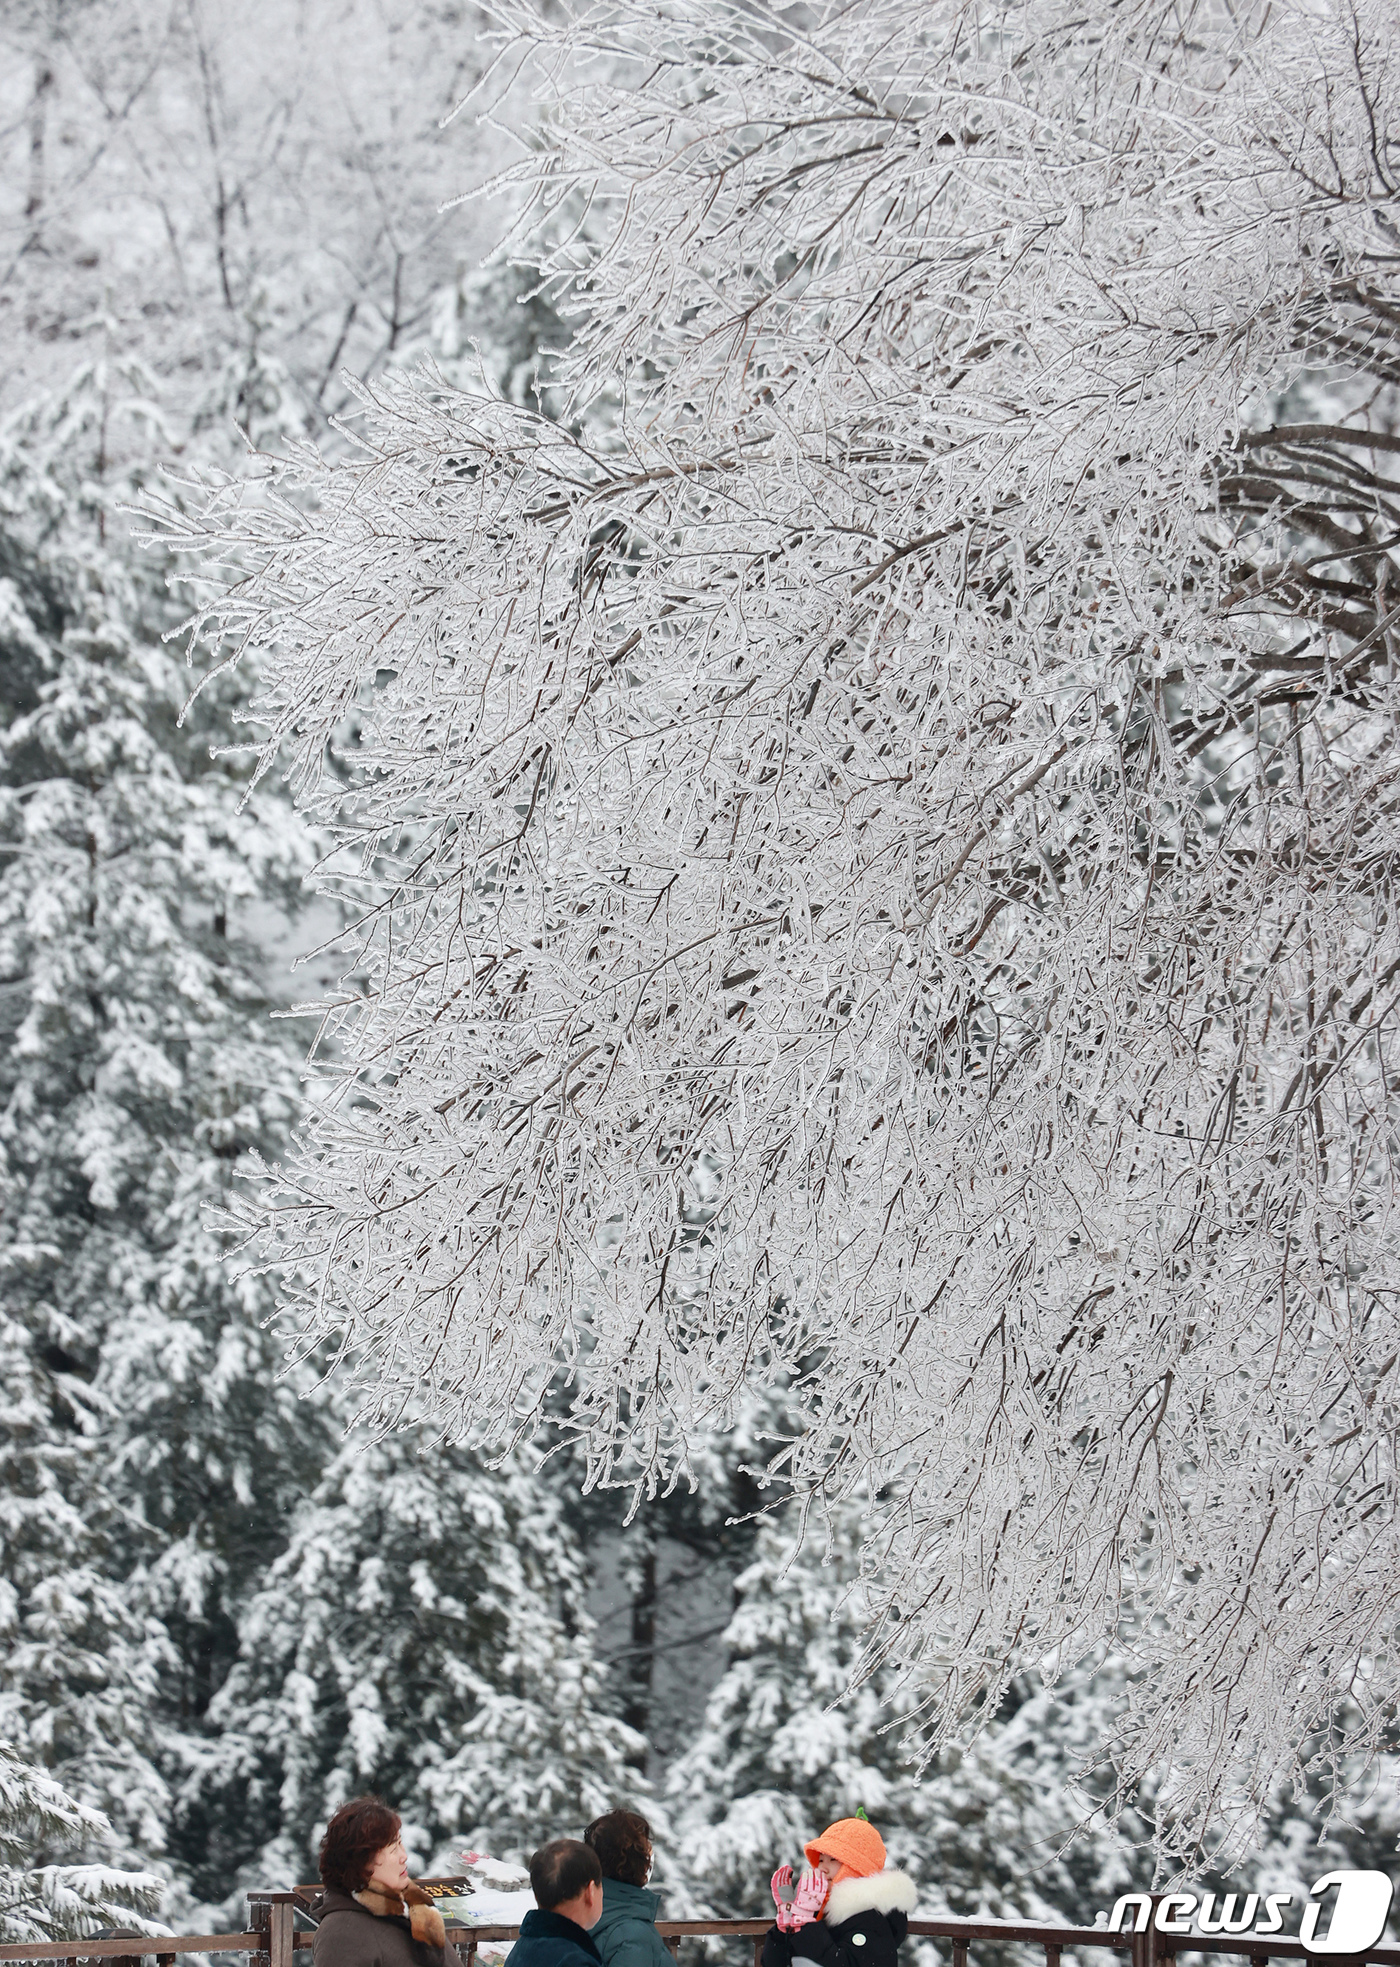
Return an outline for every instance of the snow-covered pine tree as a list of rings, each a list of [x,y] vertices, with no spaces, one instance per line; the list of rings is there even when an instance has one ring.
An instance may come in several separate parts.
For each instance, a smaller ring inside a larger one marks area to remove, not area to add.
[[[1092,1685],[1077,1687],[1062,1711],[1040,1690],[1017,1684],[998,1719],[965,1752],[950,1746],[920,1776],[916,1743],[898,1721],[910,1698],[889,1669],[881,1670],[843,1700],[868,1636],[870,1610],[860,1579],[861,1524],[849,1504],[831,1514],[828,1544],[815,1520],[799,1545],[790,1512],[763,1518],[753,1561],[737,1580],[738,1605],[725,1639],[730,1658],[693,1743],[669,1771],[666,1787],[689,1891],[697,1902],[727,1916],[761,1917],[771,1906],[768,1879],[778,1862],[801,1863],[802,1844],[831,1821],[864,1807],[886,1841],[891,1863],[909,1871],[920,1887],[920,1910],[931,1916],[1068,1919],[1091,1924],[1094,1910],[1144,1880],[1142,1859],[1121,1834],[1099,1827],[1069,1844],[1086,1811],[1066,1783],[1103,1738]]]
[[[24,1762],[8,1742],[0,1741],[0,1943],[21,1944],[89,1934],[105,1923],[136,1930],[154,1930],[146,1917],[158,1909],[162,1880],[151,1874],[125,1872],[95,1857],[111,1840],[108,1819],[78,1802],[40,1770]],[[72,1854],[68,1862],[47,1861],[50,1853],[66,1849]]]
[[[247,1813],[251,1856],[247,1882],[274,1883],[314,1877],[315,1839],[328,1816],[349,1794],[374,1789],[402,1811],[413,1864],[448,1863],[464,1844],[504,1857],[524,1856],[548,1834],[578,1834],[590,1817],[638,1793],[638,1780],[626,1763],[638,1744],[625,1725],[607,1716],[583,1607],[587,1560],[536,1468],[522,1459],[488,1471],[471,1452],[407,1431],[366,1446],[353,1438],[331,1463],[295,1521],[289,1547],[269,1570],[243,1621],[243,1654],[213,1705],[223,1739],[203,1778],[207,1789]]]
[[[90,1306],[64,1301],[54,1282],[86,1228],[82,1172],[50,1165],[55,1180],[49,1194],[35,1157],[20,1150],[15,1135],[26,1123],[26,1080],[44,1050],[43,985],[29,943],[43,933],[46,893],[25,850],[26,789],[44,787],[47,764],[42,747],[25,742],[25,729],[59,670],[61,641],[72,620],[73,604],[56,575],[6,532],[0,535],[0,714],[4,722],[0,827],[6,851],[0,866],[0,940],[5,988],[0,1083],[5,1099],[0,1187],[0,1258],[6,1283],[0,1370],[4,1374],[3,1667],[0,1671],[0,1724],[28,1760],[67,1772],[83,1799],[111,1803],[125,1850],[162,1851],[167,1792],[148,1756],[144,1721],[160,1669],[170,1663],[160,1642],[131,1611],[118,1587],[121,1514],[107,1481],[109,1456],[98,1444],[105,1403],[95,1391]]]
[[[246,778],[208,752],[215,703],[179,725],[188,679],[158,637],[170,611],[162,586],[100,544],[113,486],[95,449],[111,432],[111,378],[95,372],[33,415],[0,459],[0,583],[4,634],[0,712],[0,957],[5,1013],[0,1056],[0,1258],[6,1273],[9,1505],[5,1523],[7,1592],[0,1718],[23,1752],[113,1819],[122,1848],[198,1870],[210,1835],[198,1784],[202,1715],[236,1651],[238,1606],[323,1458],[314,1417],[298,1411],[276,1344],[261,1327],[272,1305],[253,1285],[231,1283],[220,1242],[201,1218],[251,1149],[275,1153],[300,1102],[295,1061],[240,918],[280,893],[289,901],[308,854],[305,839],[274,794],[239,810]]]

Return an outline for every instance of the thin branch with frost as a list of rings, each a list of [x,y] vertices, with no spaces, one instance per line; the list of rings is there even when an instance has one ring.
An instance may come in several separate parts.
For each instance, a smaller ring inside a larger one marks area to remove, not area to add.
[[[870,1555],[881,1622],[870,1651],[908,1663],[935,1743],[988,1717],[1013,1671],[1127,1635],[1132,1691],[1116,1757],[1126,1786],[1155,1773],[1167,1862],[1227,1861],[1311,1728],[1350,1702],[1346,1754],[1386,1726],[1397,1690],[1395,1193],[1398,453],[1397,47],[1378,6],[1035,8],[871,0],[856,8],[610,0],[550,13],[501,0],[495,12],[540,76],[545,145],[513,174],[552,250],[541,271],[579,310],[565,373],[584,433],[406,378],[368,389],[360,456],[271,467],[271,499],[226,486],[167,521],[175,542],[230,568],[200,633],[265,652],[258,719],[365,906],[353,994],[329,1012],[339,1048],[307,1137],[248,1216],[306,1342],[347,1335],[375,1414],[415,1403],[451,1432],[496,1437],[534,1419],[562,1359],[593,1479],[656,1488],[756,1380],[785,1386],[792,1425],[773,1470],[804,1494],[897,1493]]]

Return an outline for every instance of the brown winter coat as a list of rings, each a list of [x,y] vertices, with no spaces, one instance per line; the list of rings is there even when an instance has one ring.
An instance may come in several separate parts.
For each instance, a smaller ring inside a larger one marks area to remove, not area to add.
[[[410,1882],[402,1897],[369,1886],[351,1896],[335,1885],[326,1889],[320,1923],[312,1945],[314,1967],[462,1967],[456,1949],[446,1944],[443,1918],[422,1888]]]

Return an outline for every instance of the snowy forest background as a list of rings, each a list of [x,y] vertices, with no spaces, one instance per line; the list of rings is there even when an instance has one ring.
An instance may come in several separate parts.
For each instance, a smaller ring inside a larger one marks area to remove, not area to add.
[[[402,1809],[414,1869],[448,1866],[465,1845],[513,1858],[620,1801],[654,1816],[669,1911],[761,1912],[768,1872],[828,1819],[864,1805],[934,1911],[1083,1919],[1153,1874],[1132,1820],[1066,1841],[1093,1801],[1071,1779],[1106,1733],[1118,1691],[1113,1658],[1058,1695],[1020,1683],[976,1751],[915,1774],[878,1678],[835,1707],[862,1635],[861,1603],[839,1518],[795,1553],[786,1515],[758,1516],[746,1437],[715,1439],[701,1487],[653,1502],[627,1525],[617,1496],[580,1496],[577,1464],[519,1454],[500,1470],[402,1432],[369,1449],[314,1362],[285,1376],[267,1288],[233,1275],[205,1218],[255,1152],[274,1161],[298,1115],[308,1029],[283,1011],[336,973],[324,903],[308,915],[299,885],[317,850],[274,777],[251,793],[238,757],[210,758],[257,679],[244,668],[204,693],[181,723],[190,677],[171,631],[189,606],[123,510],[163,466],[238,469],[242,440],[273,451],[306,438],[334,448],[347,385],[423,358],[469,386],[479,357],[496,389],[526,401],[561,325],[488,250],[500,213],[444,203],[488,175],[502,138],[464,118],[441,128],[483,59],[474,8],[405,0],[10,0],[0,13],[0,847],[0,1456],[0,1738],[0,1929],[16,1939],[69,1929],[80,1915],[241,1924],[241,1892],[312,1877],[318,1830],[340,1799],[371,1787]],[[1342,1801],[1324,1854],[1313,1849],[1330,1797],[1280,1795],[1246,1888],[1296,1891],[1337,1861],[1399,1869],[1395,1763],[1387,1761]],[[119,1870],[158,1880],[144,1896]]]

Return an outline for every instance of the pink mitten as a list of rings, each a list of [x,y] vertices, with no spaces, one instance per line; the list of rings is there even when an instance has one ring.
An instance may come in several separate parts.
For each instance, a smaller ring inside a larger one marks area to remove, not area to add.
[[[806,1870],[802,1875],[788,1911],[788,1925],[786,1930],[795,1931],[819,1917],[825,1902],[829,1888],[827,1879],[817,1870]]]
[[[777,1911],[777,1920],[780,1930],[788,1931],[785,1918],[789,1908],[793,1884],[793,1872],[790,1865],[784,1864],[772,1873],[771,1884],[772,1894]]]

